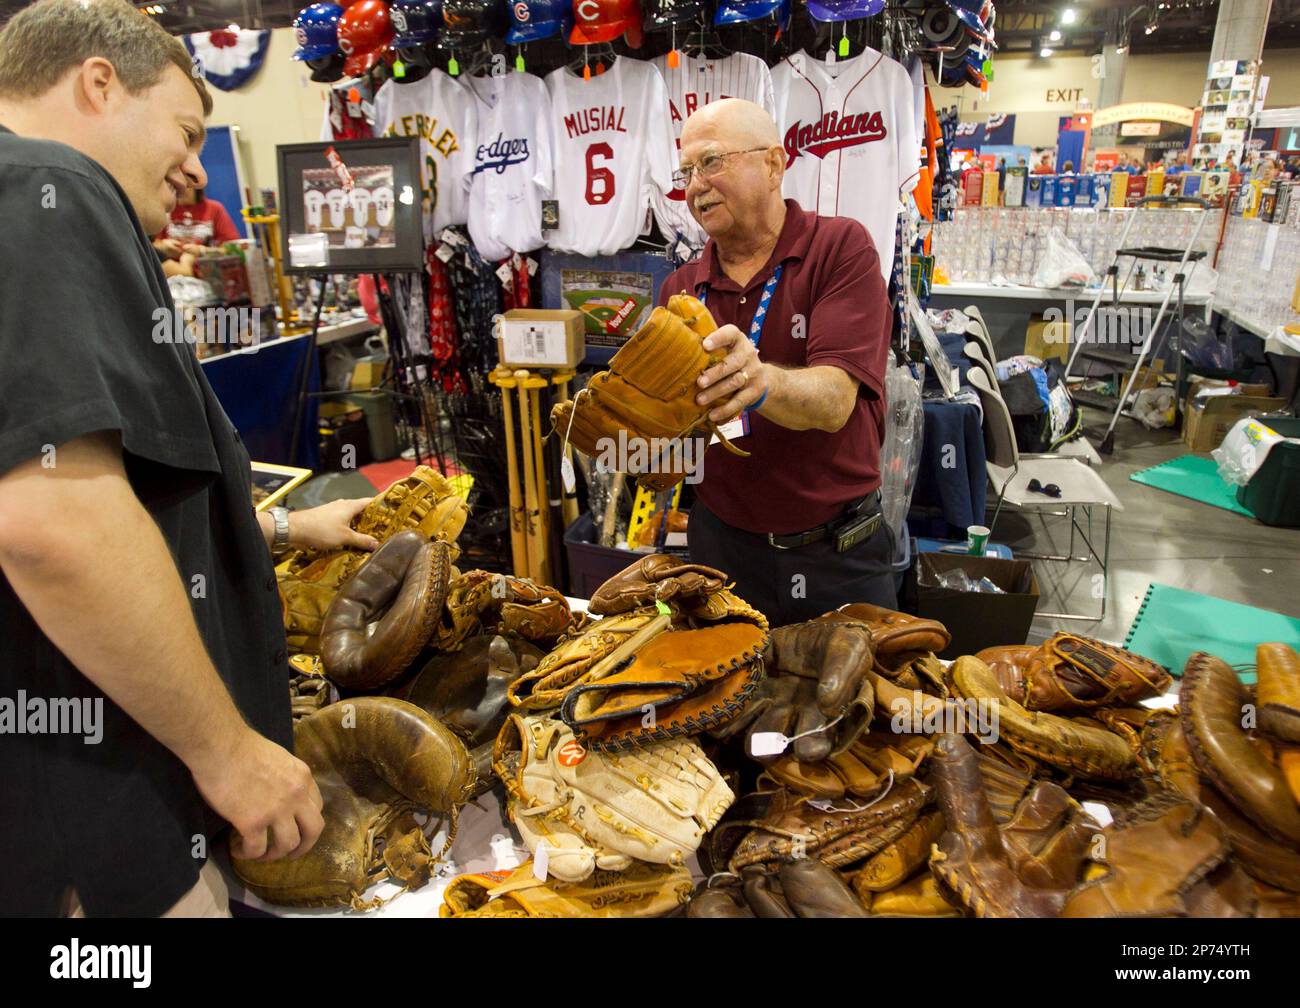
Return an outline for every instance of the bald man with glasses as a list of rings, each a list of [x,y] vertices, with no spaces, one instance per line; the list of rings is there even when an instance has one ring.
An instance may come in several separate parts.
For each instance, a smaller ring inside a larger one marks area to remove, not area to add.
[[[877,251],[864,227],[855,220],[817,216],[781,196],[787,159],[774,121],[758,104],[727,98],[698,109],[684,125],[676,183],[684,190],[688,209],[710,238],[699,259],[675,271],[660,289],[659,304],[680,291],[702,298],[721,327],[705,340],[706,349],[724,349],[727,358],[701,375],[697,400],[749,458],[731,455],[715,444],[706,451],[689,529],[691,560],[719,567],[736,581],[736,591],[778,625],[809,619],[849,601],[897,607],[891,560],[895,533],[885,526],[879,512],[880,452],[886,407],[884,378],[891,328],[890,309]]]

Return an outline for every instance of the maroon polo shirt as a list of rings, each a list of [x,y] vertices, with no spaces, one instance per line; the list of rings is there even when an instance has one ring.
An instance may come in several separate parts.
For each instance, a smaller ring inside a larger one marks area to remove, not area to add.
[[[890,306],[876,251],[865,228],[855,220],[803,211],[795,200],[786,200],[787,212],[782,232],[769,262],[742,288],[724,274],[711,239],[698,259],[671,274],[658,293],[661,306],[674,293],[707,293],[707,306],[719,325],[733,324],[747,334],[763,289],[778,264],[785,265],[766,317],[758,349],[761,360],[794,367],[828,365],[841,368],[859,381],[859,396],[847,423],[838,432],[787,430],[755,412],[749,413],[751,432],[737,442],[751,457],[736,457],[717,444],[707,449],[697,495],[725,523],[750,532],[788,534],[812,528],[841,513],[844,505],[880,487],[880,448],[884,430],[884,379],[891,328]],[[795,338],[797,316],[804,318],[804,338]]]

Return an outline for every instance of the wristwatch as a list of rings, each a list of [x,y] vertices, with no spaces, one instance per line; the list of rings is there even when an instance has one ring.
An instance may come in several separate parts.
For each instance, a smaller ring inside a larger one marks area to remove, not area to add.
[[[289,547],[289,510],[282,506],[276,506],[268,509],[274,523],[274,533],[271,548],[272,557],[278,557],[286,552]]]

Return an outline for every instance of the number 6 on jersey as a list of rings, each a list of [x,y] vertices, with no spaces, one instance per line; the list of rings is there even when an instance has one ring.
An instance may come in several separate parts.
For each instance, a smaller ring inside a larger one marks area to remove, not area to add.
[[[586,150],[586,181],[585,198],[589,205],[602,205],[608,203],[615,196],[615,175],[609,167],[597,167],[595,160],[598,156],[605,161],[614,161],[614,152],[608,143],[601,142],[592,144]]]

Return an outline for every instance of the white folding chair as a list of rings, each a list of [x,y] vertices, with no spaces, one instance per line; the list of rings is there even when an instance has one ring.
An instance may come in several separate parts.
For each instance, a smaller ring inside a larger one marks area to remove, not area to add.
[[[1019,552],[1027,559],[1061,562],[1097,560],[1101,568],[1101,610],[1099,614],[1039,612],[1038,617],[1092,621],[1104,618],[1107,604],[1109,555],[1112,510],[1123,510],[1122,502],[1084,459],[1053,454],[1021,454],[1017,448],[1011,417],[995,381],[990,381],[983,368],[973,367],[967,378],[980,397],[983,413],[989,478],[997,489],[997,502],[993,518],[989,523],[991,534],[1005,503],[1026,513],[1067,515],[1071,524],[1070,545],[1065,556]],[[1093,508],[1105,508],[1104,528],[1100,554],[1093,544]],[[1060,497],[1046,497],[1028,488],[1035,478],[1043,486],[1054,484],[1060,488]],[[1076,534],[1087,548],[1087,554],[1074,556]],[[1049,512],[1043,506],[1049,503],[1063,507],[1065,511]],[[1077,510],[1083,510],[1087,525],[1086,529],[1080,525]]]
[[[983,345],[973,339],[964,345],[964,354],[972,361],[973,365],[985,373],[992,387],[998,388],[995,365],[987,358]]]
[[[998,358],[992,340],[990,331],[979,308],[975,305],[969,305],[962,311],[971,321],[971,325],[967,329],[967,335],[974,337],[984,347],[987,358],[994,363]]]

